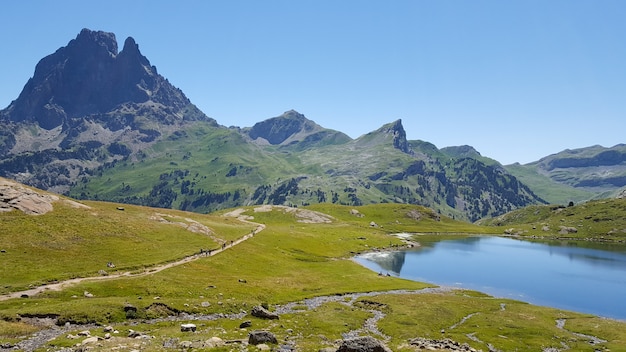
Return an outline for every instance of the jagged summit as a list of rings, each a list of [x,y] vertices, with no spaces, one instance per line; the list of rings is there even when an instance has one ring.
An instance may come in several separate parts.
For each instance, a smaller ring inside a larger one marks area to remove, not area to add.
[[[411,153],[408,142],[406,137],[406,133],[402,124],[402,120],[399,119],[389,125],[384,126],[388,128],[386,132],[393,135],[393,144],[395,148],[409,154]]]
[[[379,143],[392,143],[393,147],[407,154],[412,154],[412,151],[409,145],[404,128],[402,124],[402,120],[399,119],[395,121],[384,125],[377,130],[360,137],[356,140],[357,144],[368,145]]]
[[[127,38],[122,51],[118,53],[118,46],[114,33],[84,29],[68,45],[45,57],[37,64],[34,75],[26,84],[19,97],[0,113],[0,119],[15,122],[32,122],[47,130],[66,124],[69,119],[89,115],[106,113],[125,103],[143,103],[150,101],[178,109],[182,109],[191,103],[183,93],[158,74],[155,67],[140,53],[139,48],[132,37]]]
[[[72,183],[92,170],[122,158],[129,158],[193,121],[207,122],[210,127],[219,127],[216,121],[209,118],[190,102],[183,92],[169,83],[140,51],[133,37],[126,38],[122,51],[118,52],[118,44],[113,33],[84,29],[66,45],[40,60],[35,69],[33,77],[28,80],[19,96],[0,113],[0,174],[37,187],[61,193],[67,191]]]

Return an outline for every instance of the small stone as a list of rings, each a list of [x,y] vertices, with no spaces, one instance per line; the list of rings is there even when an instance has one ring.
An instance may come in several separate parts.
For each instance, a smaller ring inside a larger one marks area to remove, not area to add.
[[[258,348],[257,349],[261,351],[269,351],[270,349],[270,347],[266,344],[259,344],[255,346]]]
[[[210,348],[221,347],[225,345],[225,343],[221,338],[217,337],[211,337],[210,339],[205,341],[204,346],[205,347]]]
[[[180,344],[180,348],[183,349],[189,349],[193,347],[193,343],[190,341],[182,341]]]
[[[100,339],[96,336],[92,336],[87,338],[82,341],[81,345],[89,344],[90,343],[94,343],[98,341]]]
[[[195,332],[197,327],[195,326],[197,325],[189,323],[187,324],[181,324],[181,332]]]

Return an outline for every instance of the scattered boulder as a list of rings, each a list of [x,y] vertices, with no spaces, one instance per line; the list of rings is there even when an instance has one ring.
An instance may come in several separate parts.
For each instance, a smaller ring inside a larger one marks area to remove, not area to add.
[[[255,306],[251,311],[251,315],[259,318],[266,319],[274,320],[279,318],[278,314],[270,312],[265,308],[261,306]]]
[[[187,349],[191,349],[193,347],[193,343],[190,341],[182,341],[179,346],[180,348],[184,350]]]
[[[189,323],[185,324],[181,324],[181,332],[195,332],[197,328],[195,324]]]
[[[507,235],[514,236],[518,236],[523,234],[525,230],[513,228],[507,228],[509,229],[505,229],[504,232]]]
[[[254,345],[256,345],[268,343],[276,344],[278,343],[277,339],[274,334],[268,331],[258,330],[249,333],[248,343]]]
[[[572,233],[577,233],[577,228],[574,227],[560,226],[560,229],[559,234],[564,235]]]
[[[476,352],[477,350],[471,347],[466,343],[460,343],[451,339],[447,338],[439,340],[435,339],[429,339],[418,337],[419,338],[410,339],[409,344],[416,347],[420,350],[436,350],[455,351],[459,351]]]
[[[84,291],[84,297],[89,298],[91,298],[95,296],[91,293],[87,291]]]
[[[379,227],[378,224],[373,221],[371,221],[369,225],[371,227],[375,227],[375,228]]]
[[[93,337],[89,337],[83,340],[81,344],[83,345],[97,342],[101,339],[100,338],[96,336],[91,336]]]
[[[130,329],[129,332],[128,337],[131,338],[139,339],[146,338],[149,336],[144,333]]]
[[[343,340],[341,345],[337,351],[338,352],[392,352],[385,344],[378,340],[370,336],[362,336],[364,337],[359,337]]]
[[[350,212],[351,215],[361,218],[364,217],[364,214],[360,213],[359,211],[355,209],[351,209]]]
[[[204,347],[209,348],[221,347],[225,345],[225,343],[221,338],[217,337],[211,337],[210,339],[205,341],[204,343]]]
[[[177,338],[168,338],[170,339],[166,339],[163,343],[163,347],[167,349],[173,349],[178,347],[179,341]]]
[[[249,320],[242,322],[239,327],[240,328],[245,328],[250,327],[252,326],[252,322]]]
[[[126,313],[131,312],[137,312],[137,308],[136,307],[128,303],[124,305],[124,310]]]

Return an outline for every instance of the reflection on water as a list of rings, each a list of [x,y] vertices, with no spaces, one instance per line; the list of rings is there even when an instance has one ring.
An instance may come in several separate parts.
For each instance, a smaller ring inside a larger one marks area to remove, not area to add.
[[[390,272],[398,276],[400,273],[405,261],[406,252],[402,251],[396,251],[392,252],[382,252],[370,253],[360,256],[378,265],[382,271]]]
[[[537,304],[621,319],[626,319],[626,305],[621,303],[626,296],[626,247],[606,246],[609,250],[523,241],[497,237],[480,236],[430,243],[417,249],[393,252],[365,254],[356,258],[358,262],[377,272],[390,272],[394,275],[413,280],[466,288],[482,291],[497,296],[511,298]]]

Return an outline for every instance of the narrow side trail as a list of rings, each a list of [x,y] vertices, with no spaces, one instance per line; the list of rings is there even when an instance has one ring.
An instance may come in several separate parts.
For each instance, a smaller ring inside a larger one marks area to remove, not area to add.
[[[47,291],[60,291],[68,287],[79,283],[91,281],[100,281],[131,277],[139,277],[154,274],[170,268],[191,262],[203,257],[214,256],[247,240],[265,229],[265,225],[250,221],[248,217],[240,215],[245,211],[242,209],[237,211],[225,214],[224,216],[237,218],[239,221],[256,226],[256,229],[250,233],[240,238],[229,243],[224,240],[222,246],[217,249],[188,256],[176,261],[162,264],[147,268],[142,271],[123,272],[99,276],[76,278],[41,286],[27,290],[14,292],[8,294],[0,295],[0,301],[29,296],[34,296]]]

